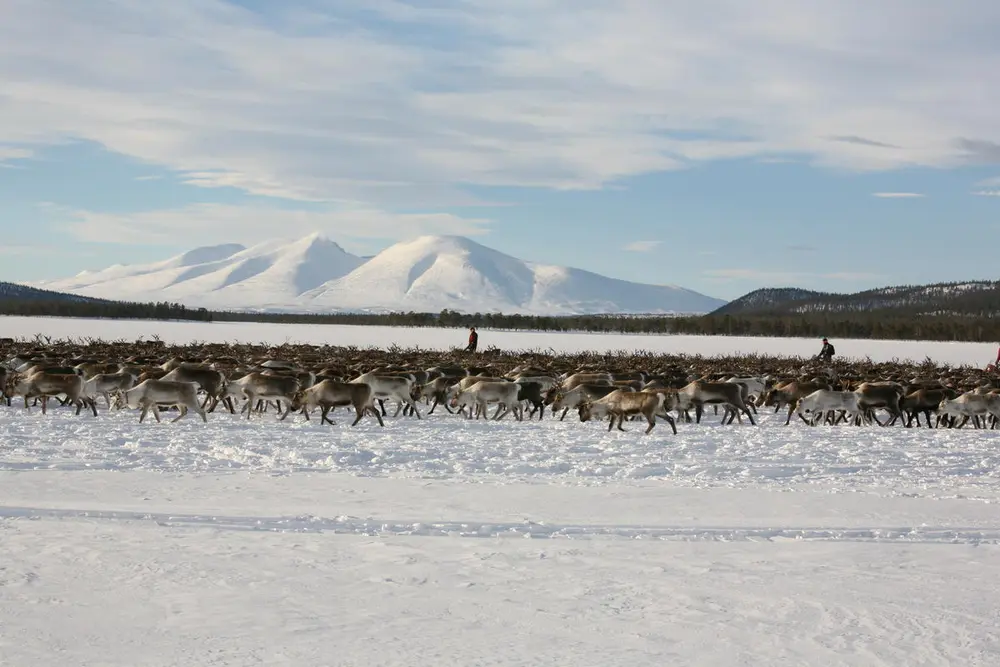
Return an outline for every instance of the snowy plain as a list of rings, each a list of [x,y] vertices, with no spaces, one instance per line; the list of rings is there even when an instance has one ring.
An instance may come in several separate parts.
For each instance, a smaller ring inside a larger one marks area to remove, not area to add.
[[[89,338],[132,341],[158,338],[168,344],[188,344],[194,342],[234,342],[271,345],[302,344],[385,348],[395,345],[405,348],[417,347],[427,350],[446,350],[466,345],[467,331],[457,328],[328,325],[134,320],[0,316],[0,336],[29,339],[39,336],[83,341]],[[701,336],[689,335],[647,335],[491,330],[480,327],[480,350],[492,347],[516,351],[535,350],[562,353],[648,350],[653,353],[702,355],[759,354],[808,357],[817,354],[821,346],[819,340],[800,338]],[[996,358],[997,345],[988,343],[832,339],[841,358],[869,358],[877,362],[899,360],[922,361],[928,356],[941,365],[984,367]]]
[[[760,412],[760,425],[679,424],[676,437],[662,423],[647,437],[633,423],[624,434],[578,420],[477,423],[444,413],[347,426],[341,409],[334,427],[297,416],[279,423],[272,414],[248,422],[221,412],[172,424],[138,423],[134,412],[77,417],[68,410],[26,412],[15,405],[0,412],[0,665],[1000,665],[1000,431],[784,426],[782,416]],[[1,318],[0,336],[135,338],[156,334],[168,342],[226,340],[449,347],[462,331]],[[483,344],[514,348],[671,350],[707,354],[735,351],[814,352],[816,341],[483,332]],[[861,356],[930,358],[982,366],[995,354],[995,347],[834,341]]]

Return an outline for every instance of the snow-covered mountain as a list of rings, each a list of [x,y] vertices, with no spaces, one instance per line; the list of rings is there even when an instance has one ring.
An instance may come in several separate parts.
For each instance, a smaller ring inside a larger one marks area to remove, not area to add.
[[[295,241],[271,241],[248,248],[235,244],[199,248],[159,263],[131,266],[117,265],[99,272],[84,272],[72,278],[39,283],[39,287],[89,296],[138,301],[172,301],[195,307],[320,312],[344,310],[437,312],[445,308],[465,312],[494,312],[545,314],[710,312],[726,302],[681,287],[633,283],[574,268],[528,263],[459,236],[426,236],[395,244],[371,258],[355,257],[318,233]]]
[[[247,248],[239,244],[228,244],[199,248],[160,262],[141,265],[116,265],[97,272],[83,272],[69,279],[37,283],[38,287],[89,296],[128,301],[164,301],[179,302],[191,307],[206,307],[216,309],[239,309],[280,307],[294,304],[297,297],[307,291],[348,273],[362,264],[364,260],[343,250],[339,245],[319,234],[313,234],[295,241],[268,241]]]

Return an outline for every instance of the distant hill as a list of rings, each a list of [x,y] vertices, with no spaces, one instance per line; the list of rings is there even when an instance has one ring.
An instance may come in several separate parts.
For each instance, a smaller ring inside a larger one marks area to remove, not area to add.
[[[712,312],[713,315],[735,314],[746,314],[774,309],[788,304],[792,302],[828,296],[832,294],[796,288],[782,287],[780,288],[763,288],[752,291]]]
[[[968,281],[960,282],[882,287],[855,293],[827,293],[791,288],[767,288],[753,291],[712,312],[711,315],[782,315],[824,313],[877,313],[889,315],[943,315],[989,317],[1000,317],[1000,281]]]
[[[96,298],[47,290],[9,282],[0,282],[0,301],[24,301],[47,302],[94,303],[102,303],[106,300]]]

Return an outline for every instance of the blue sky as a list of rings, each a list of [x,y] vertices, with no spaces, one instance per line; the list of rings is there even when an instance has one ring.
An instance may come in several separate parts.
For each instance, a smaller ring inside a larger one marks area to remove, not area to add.
[[[728,299],[762,286],[791,285],[841,292],[898,283],[997,278],[1000,208],[1000,4],[977,0],[936,3],[786,0],[666,3],[620,0],[249,1],[9,0],[0,27],[0,197],[5,241],[0,279],[25,282],[70,276],[83,269],[158,260],[198,246],[324,233],[351,251],[366,255],[420,234],[461,234],[522,259],[571,265],[634,281],[677,284]]]

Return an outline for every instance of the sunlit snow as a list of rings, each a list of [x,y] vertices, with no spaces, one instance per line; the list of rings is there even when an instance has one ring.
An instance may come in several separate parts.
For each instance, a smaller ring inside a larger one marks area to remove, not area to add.
[[[997,599],[1000,588],[1000,430],[783,426],[783,416],[761,410],[760,425],[721,426],[710,411],[701,425],[679,423],[676,437],[661,423],[646,437],[635,423],[624,434],[577,420],[474,422],[443,413],[346,426],[344,408],[334,413],[335,427],[295,416],[279,423],[272,412],[248,422],[224,411],[171,424],[139,423],[134,412],[75,417],[69,409],[25,412],[17,402],[0,410],[0,663],[15,665],[666,665],[991,665],[1000,660]],[[165,340],[289,340],[362,345],[459,345],[462,331],[347,327],[303,327],[1,318],[5,336],[140,337],[158,333]],[[814,352],[816,341],[696,338],[483,332],[482,342],[515,348],[672,350],[704,353],[742,351]],[[996,352],[992,345],[834,341],[847,354],[943,359],[979,365]]]

